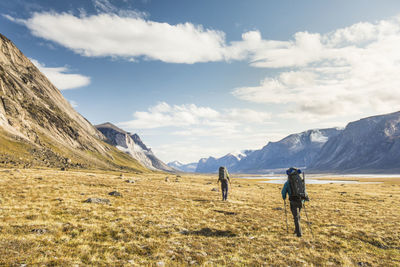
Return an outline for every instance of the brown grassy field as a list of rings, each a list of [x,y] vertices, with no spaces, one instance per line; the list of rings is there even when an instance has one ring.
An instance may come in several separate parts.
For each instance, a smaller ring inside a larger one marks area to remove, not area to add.
[[[289,235],[286,231],[283,203],[280,194],[281,185],[261,184],[251,180],[233,179],[228,202],[221,202],[220,192],[211,190],[216,187],[216,176],[150,174],[124,173],[122,179],[119,173],[92,171],[69,171],[22,169],[0,169],[0,265],[11,266],[31,265],[58,266],[144,266],[218,265],[241,266],[396,266],[400,265],[400,179],[385,179],[382,184],[347,184],[307,185],[311,201],[306,205],[314,237],[307,226],[304,210],[302,216],[303,238],[293,236],[293,222],[289,213]],[[110,199],[110,204],[83,203],[90,197]],[[119,197],[107,195],[112,191],[118,191],[123,195]],[[136,183],[126,183],[126,179],[134,179]]]

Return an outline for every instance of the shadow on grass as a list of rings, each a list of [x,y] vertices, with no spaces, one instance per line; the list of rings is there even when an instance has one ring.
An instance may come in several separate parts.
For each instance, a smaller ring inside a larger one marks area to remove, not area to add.
[[[214,229],[208,228],[202,228],[201,230],[193,231],[187,231],[182,234],[187,235],[196,235],[208,237],[235,237],[236,235],[236,234],[228,230],[225,231],[221,230]]]
[[[210,200],[204,199],[193,199],[193,201],[198,202],[210,202]]]
[[[218,210],[213,210],[216,212],[221,213],[225,215],[235,215],[238,213],[228,211]]]

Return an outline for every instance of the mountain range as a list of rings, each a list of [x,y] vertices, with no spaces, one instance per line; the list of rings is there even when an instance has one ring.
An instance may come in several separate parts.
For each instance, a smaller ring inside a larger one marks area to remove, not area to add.
[[[167,165],[176,170],[183,172],[196,172],[197,164],[198,163],[194,163],[184,164],[178,161],[172,161],[174,162],[169,162]]]
[[[231,172],[244,173],[260,173],[281,172],[289,167],[294,166],[304,168],[311,172],[358,173],[400,173],[400,111],[361,119],[350,123],[343,129],[336,128],[316,129],[290,135],[277,142],[270,142],[259,150],[248,150],[240,156],[228,154],[220,158],[211,157],[200,159],[197,165],[196,172],[211,173],[217,171],[219,166],[226,166]]]
[[[327,170],[334,172],[346,172],[350,173],[363,172],[376,173],[374,172],[389,173],[400,173],[400,112],[399,112],[365,118],[348,124],[345,129],[335,136],[328,140],[321,150],[318,156],[310,163],[308,167],[316,172]]]

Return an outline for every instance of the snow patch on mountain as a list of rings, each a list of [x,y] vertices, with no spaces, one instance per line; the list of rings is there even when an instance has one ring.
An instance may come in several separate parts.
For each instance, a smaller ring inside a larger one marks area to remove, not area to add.
[[[310,138],[311,142],[324,143],[326,143],[328,141],[329,137],[324,135],[318,130],[313,130],[310,135]]]

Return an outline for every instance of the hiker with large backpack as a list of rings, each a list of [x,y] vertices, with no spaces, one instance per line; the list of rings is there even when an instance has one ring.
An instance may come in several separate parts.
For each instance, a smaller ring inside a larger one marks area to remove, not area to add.
[[[290,167],[286,172],[288,176],[288,180],[285,183],[281,191],[283,200],[284,200],[285,209],[286,211],[286,195],[289,194],[290,208],[293,216],[295,227],[295,232],[298,237],[302,237],[302,233],[300,225],[300,212],[303,206],[304,201],[309,201],[309,199],[305,188],[304,173],[302,179],[300,175],[302,172],[301,170],[293,167]]]
[[[225,201],[227,200],[228,192],[228,181],[230,185],[231,183],[228,171],[227,170],[225,167],[221,166],[220,168],[219,166],[219,177],[217,183],[221,182],[222,200]]]

